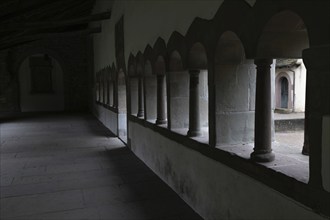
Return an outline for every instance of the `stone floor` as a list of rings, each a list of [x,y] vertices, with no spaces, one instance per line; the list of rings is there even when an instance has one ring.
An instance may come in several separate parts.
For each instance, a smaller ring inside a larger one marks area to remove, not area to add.
[[[89,115],[61,115],[47,115],[37,116],[29,115],[19,119],[12,118],[2,122],[0,129],[1,169],[1,220],[10,219],[22,219],[26,220],[51,219],[57,220],[74,219],[104,219],[111,220],[130,219],[202,219],[187,205],[165,184],[119,141],[93,117]]]

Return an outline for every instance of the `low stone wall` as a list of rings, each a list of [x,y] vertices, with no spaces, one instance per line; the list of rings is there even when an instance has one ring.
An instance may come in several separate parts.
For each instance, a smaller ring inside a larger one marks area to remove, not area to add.
[[[304,129],[304,119],[287,119],[283,120],[275,120],[275,132],[279,132],[294,131],[303,131]]]

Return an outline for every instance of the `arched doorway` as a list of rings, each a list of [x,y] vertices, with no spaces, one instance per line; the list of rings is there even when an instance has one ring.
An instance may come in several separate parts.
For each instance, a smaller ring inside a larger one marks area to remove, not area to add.
[[[47,54],[37,54],[31,55],[24,59],[20,66],[19,65],[18,73],[20,89],[20,106],[22,112],[45,111],[64,111],[64,93],[63,72],[62,68],[57,60],[53,57]]]
[[[288,108],[288,81],[286,77],[282,77],[280,80],[281,92],[281,108]]]

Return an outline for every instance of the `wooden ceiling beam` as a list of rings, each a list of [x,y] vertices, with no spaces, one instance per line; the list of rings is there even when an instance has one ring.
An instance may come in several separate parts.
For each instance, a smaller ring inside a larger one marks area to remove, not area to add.
[[[0,50],[2,50],[10,48],[18,45],[23,44],[34,41],[45,39],[50,39],[56,37],[65,37],[87,35],[98,33],[100,33],[102,30],[100,26],[92,28],[91,28],[75,31],[71,31],[59,33],[48,33],[38,34],[23,36],[18,36],[15,38],[10,39],[6,41],[1,41],[0,46]]]
[[[8,4],[6,13],[1,13],[0,19],[0,23],[11,21],[13,19],[17,19],[17,17],[19,17],[23,15],[33,13],[38,10],[45,10],[45,8],[53,1],[47,1],[43,0],[45,1],[35,1],[31,4],[25,7],[24,7],[17,9],[17,8],[19,5],[20,1],[15,1]]]
[[[2,26],[0,32],[18,31],[20,30],[39,29],[43,29],[56,28],[70,26],[82,24],[86,24],[90,22],[103,20],[110,19],[111,15],[111,11],[107,11],[109,12],[105,12],[87,16],[82,17],[73,19],[64,20],[56,21],[52,21],[24,23],[17,23],[7,24]]]

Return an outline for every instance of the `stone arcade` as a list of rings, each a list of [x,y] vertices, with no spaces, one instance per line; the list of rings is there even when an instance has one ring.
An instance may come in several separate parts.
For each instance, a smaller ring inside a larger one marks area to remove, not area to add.
[[[1,20],[0,67],[1,74],[0,113],[7,113],[51,111],[89,111],[118,138],[145,164],[183,199],[190,207],[204,219],[329,219],[330,215],[330,50],[330,1],[289,0],[285,1],[270,0],[166,1],[111,1],[103,0],[89,1],[71,0],[71,10],[78,10],[82,3],[87,8],[79,18],[62,16],[68,22],[49,22],[56,33],[11,40],[4,36],[20,25],[27,30],[37,24],[40,32],[42,20],[33,20],[29,23],[7,23]],[[275,140],[274,117],[274,108],[294,109],[305,112],[304,142],[296,152],[284,150],[282,144]],[[306,97],[301,100],[295,97],[295,88],[304,93],[303,86],[294,88],[289,71],[293,67],[305,66]],[[45,77],[31,78],[36,68],[51,69],[53,76],[51,83]],[[277,60],[294,60],[290,68],[286,66],[280,69]],[[39,85],[39,94],[31,93],[31,85]],[[24,17],[27,8],[14,11]],[[4,20],[11,15],[3,13]],[[111,17],[105,15],[111,10]]]

